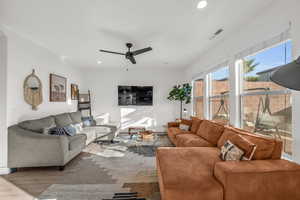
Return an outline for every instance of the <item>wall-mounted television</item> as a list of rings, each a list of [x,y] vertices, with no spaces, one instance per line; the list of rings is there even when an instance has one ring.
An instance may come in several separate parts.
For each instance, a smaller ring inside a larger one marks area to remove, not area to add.
[[[152,106],[153,104],[153,86],[118,86],[118,105],[121,106]]]

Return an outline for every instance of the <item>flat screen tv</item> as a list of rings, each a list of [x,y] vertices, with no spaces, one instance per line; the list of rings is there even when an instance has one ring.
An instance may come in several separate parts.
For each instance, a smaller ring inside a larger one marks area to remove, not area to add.
[[[153,87],[151,86],[118,86],[118,102],[119,106],[152,106],[153,104]]]

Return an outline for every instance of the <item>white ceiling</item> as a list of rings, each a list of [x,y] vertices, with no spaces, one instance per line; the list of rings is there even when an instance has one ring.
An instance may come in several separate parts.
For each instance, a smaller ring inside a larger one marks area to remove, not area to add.
[[[0,22],[26,37],[46,47],[59,55],[64,57],[72,64],[83,67],[123,67],[130,64],[122,56],[100,53],[98,49],[126,52],[125,42],[134,42],[133,50],[150,46],[154,47],[153,51],[136,57],[138,67],[186,67],[191,64],[205,51],[231,33],[240,29],[255,16],[264,10],[273,0],[208,0],[209,6],[203,10],[196,10],[198,0],[0,0]],[[209,40],[212,34],[220,28],[224,28],[225,32],[214,40]],[[96,64],[98,60],[102,61],[101,65]]]

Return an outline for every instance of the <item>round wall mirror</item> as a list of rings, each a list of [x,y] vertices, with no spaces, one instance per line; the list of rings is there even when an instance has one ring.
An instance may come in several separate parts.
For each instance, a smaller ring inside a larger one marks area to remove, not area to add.
[[[24,82],[24,98],[26,102],[30,105],[31,105],[33,110],[37,110],[37,108],[43,101],[42,88],[42,84],[39,78],[35,75],[35,71],[33,69],[33,72],[28,76],[26,78]]]

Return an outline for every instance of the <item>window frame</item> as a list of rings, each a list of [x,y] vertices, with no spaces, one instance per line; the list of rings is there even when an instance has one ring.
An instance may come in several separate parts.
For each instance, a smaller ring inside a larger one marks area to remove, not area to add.
[[[203,101],[203,118],[205,118],[205,111],[204,107],[206,106],[204,106],[205,100],[205,93],[206,89],[205,91],[206,86],[205,88],[206,83],[205,76],[201,76],[197,78],[195,78],[192,82],[193,87],[192,98],[192,116],[197,116],[197,112],[196,114],[197,109],[196,108],[197,100],[202,99]],[[200,96],[196,96],[195,93],[196,95],[196,89],[195,85],[197,81],[200,81],[198,80],[203,80],[203,86],[202,91],[203,89],[202,94],[204,95]]]
[[[249,96],[266,95],[285,95],[289,94],[292,95],[292,91],[289,89],[288,88],[279,90],[261,91],[248,91],[244,90],[244,76],[245,74],[243,68],[244,67],[242,63],[238,65],[239,69],[239,78],[240,82],[239,91],[239,96],[240,106],[239,113],[240,127],[238,128],[242,128],[244,127],[243,120],[243,115],[244,111],[243,104],[243,97]],[[244,57],[245,58],[250,56],[254,56],[258,54],[268,50],[276,47],[282,44],[286,43],[290,41],[292,42],[291,38],[283,41],[272,45],[259,51]],[[235,61],[237,62],[241,61],[244,59],[239,59]]]
[[[213,80],[212,76],[214,72],[216,72],[221,69],[223,68],[227,68],[228,70],[228,77],[229,91],[226,91],[227,94],[225,94],[226,98],[228,98],[228,101],[229,103],[230,95],[230,64],[229,66],[228,64],[223,66],[221,65],[220,64],[218,68],[215,68],[207,74],[207,79],[209,86],[208,92],[207,94],[208,98],[207,99],[208,111],[207,115],[209,120],[213,120],[213,116],[212,103],[211,103],[213,99],[218,99],[225,95],[218,94],[220,95],[213,95],[213,86],[212,82]],[[228,120],[228,124],[230,124],[230,104],[228,103]]]
[[[243,58],[235,60],[237,68],[238,66],[239,74],[238,72],[239,78],[239,91],[238,89],[239,95],[239,102],[240,106],[239,111],[239,128],[244,128],[244,111],[245,107],[243,103],[243,99],[244,97],[255,96],[264,95],[268,95],[271,97],[277,95],[290,95],[291,101],[291,106],[293,105],[292,103],[293,99],[292,90],[285,88],[275,90],[263,91],[248,91],[244,89],[245,79],[244,67],[243,62]],[[291,38],[280,42],[272,45],[268,47],[249,55],[244,57],[244,58],[257,55],[258,54],[268,50],[276,47],[280,45],[288,42],[292,42]],[[284,158],[291,159],[291,155],[283,151],[283,156]],[[293,129],[292,132],[292,138],[294,139],[293,133]],[[293,156],[294,152],[292,152]]]

